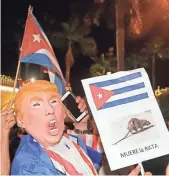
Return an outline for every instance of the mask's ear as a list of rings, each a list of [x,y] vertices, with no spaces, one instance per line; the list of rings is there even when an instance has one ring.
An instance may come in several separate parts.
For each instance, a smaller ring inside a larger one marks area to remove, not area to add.
[[[63,105],[65,104],[62,104],[62,109],[64,112],[64,119],[67,119],[65,118],[70,116],[68,115],[69,113],[68,109]]]
[[[64,121],[66,119],[67,115],[68,114],[64,113]]]
[[[17,123],[18,127],[25,128],[24,122],[23,121],[21,117],[20,116],[17,116],[16,120],[17,118]]]
[[[64,119],[66,119],[67,115],[67,111],[65,107],[63,105],[63,109],[64,113],[63,112],[64,116]]]

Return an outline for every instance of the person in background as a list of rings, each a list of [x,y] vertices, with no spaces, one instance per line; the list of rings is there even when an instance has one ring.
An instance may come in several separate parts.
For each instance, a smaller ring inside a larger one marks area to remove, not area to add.
[[[68,134],[77,135],[81,137],[82,137],[85,142],[86,145],[99,152],[100,153],[104,152],[103,151],[103,147],[101,143],[101,139],[100,138],[99,133],[96,133],[95,129],[97,129],[95,123],[93,123],[94,121],[95,120],[91,118],[92,116],[89,111],[88,115],[79,122],[74,121],[73,123],[74,129],[70,130],[69,128],[67,131]],[[86,110],[87,104],[84,98],[82,100],[85,105],[82,109],[83,111]],[[80,101],[80,97],[77,97],[76,99],[76,103],[78,103]],[[70,118],[72,117],[70,116],[69,116]],[[79,108],[81,108],[80,106]]]
[[[165,175],[165,169],[169,163],[169,154],[167,155],[166,155],[153,159],[143,162],[143,166],[146,172],[148,170],[154,175]],[[165,123],[166,123],[166,127],[168,128],[169,131],[169,114],[164,111],[164,109],[161,109]]]
[[[9,137],[10,145],[9,150],[10,148],[9,152],[10,150],[10,160],[12,164],[12,162],[14,157],[17,149],[20,143],[20,141],[23,135],[27,135],[26,134],[25,130],[21,128],[16,125],[14,125],[13,128],[12,127],[10,133]]]
[[[169,176],[169,163],[166,169],[166,176]]]

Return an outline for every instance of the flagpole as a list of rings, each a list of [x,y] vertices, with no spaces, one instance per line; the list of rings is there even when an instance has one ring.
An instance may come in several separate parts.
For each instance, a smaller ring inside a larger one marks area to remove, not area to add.
[[[15,96],[15,93],[17,82],[18,77],[20,68],[20,59],[18,62],[16,74],[13,88],[13,100]],[[28,8],[28,13],[33,11],[33,8],[30,4]],[[19,54],[21,50],[19,48]],[[22,49],[22,46],[21,47]]]
[[[29,4],[28,12],[33,12],[33,7],[30,5]]]
[[[20,68],[20,61],[18,61],[18,64],[15,78],[13,90],[13,99],[15,96],[15,91],[18,77]]]

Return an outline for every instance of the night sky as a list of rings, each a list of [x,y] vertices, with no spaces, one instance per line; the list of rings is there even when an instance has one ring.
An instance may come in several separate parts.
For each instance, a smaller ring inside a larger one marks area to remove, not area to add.
[[[24,32],[20,25],[16,24],[19,19],[23,19],[25,23],[27,15],[28,7],[31,3],[34,9],[33,12],[38,21],[42,19],[45,12],[47,12],[55,17],[58,22],[66,21],[68,19],[69,15],[69,11],[70,1],[68,0],[63,0],[59,1],[51,0],[49,4],[47,1],[33,0],[25,0],[9,1],[3,0],[2,3],[2,56],[2,73],[6,75],[15,76],[18,58],[18,44],[16,38],[15,40],[15,36],[19,31],[19,33],[23,33]]]
[[[2,43],[2,55],[1,59],[2,65],[1,73],[14,78],[16,71],[18,59],[18,41],[16,40],[16,36],[18,33],[23,35],[24,29],[20,25],[16,24],[19,19],[23,19],[25,24],[29,4],[33,6],[33,12],[35,16],[39,22],[43,19],[45,12],[47,12],[55,18],[57,22],[63,22],[68,20],[70,15],[70,7],[71,3],[75,1],[75,0],[51,0],[47,1],[37,0],[20,0],[14,1],[2,0]],[[83,94],[82,88],[80,80],[89,77],[89,68],[93,61],[85,56],[80,58],[76,58],[76,61],[72,69],[72,75],[71,79],[75,93],[79,94]],[[93,28],[95,38],[100,52],[106,52],[107,48],[111,46],[115,46],[115,31],[108,29],[103,25],[94,29]],[[169,80],[166,75],[169,75],[169,62],[163,62],[159,61],[157,67],[157,85],[164,87],[169,85]],[[55,53],[58,59],[60,66],[64,74],[65,69],[64,60],[64,55],[59,53],[55,49]],[[31,66],[30,71],[30,77],[38,74],[37,67],[35,66]],[[25,66],[22,64],[22,73],[21,75],[24,79],[24,70]],[[92,0],[86,0],[86,2],[92,2]],[[76,0],[77,1],[84,1],[82,0]]]

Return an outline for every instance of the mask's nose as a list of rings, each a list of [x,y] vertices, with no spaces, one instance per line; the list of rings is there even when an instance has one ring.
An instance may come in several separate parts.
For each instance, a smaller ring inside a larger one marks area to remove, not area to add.
[[[52,105],[51,106],[48,102],[46,105],[46,113],[45,111],[46,115],[50,115],[54,114],[54,111]]]

